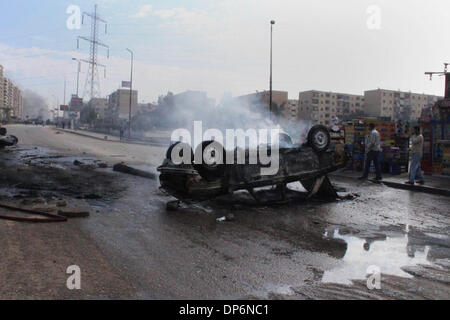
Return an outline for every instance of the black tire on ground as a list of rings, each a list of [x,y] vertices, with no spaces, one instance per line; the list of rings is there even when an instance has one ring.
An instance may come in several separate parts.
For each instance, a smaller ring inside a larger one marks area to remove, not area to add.
[[[223,177],[225,173],[225,166],[226,152],[224,148],[220,143],[213,141],[204,141],[196,148],[195,153],[196,155],[201,152],[202,159],[202,163],[193,165],[194,167],[199,173],[202,178],[208,181],[214,181]],[[204,155],[205,149],[207,149],[207,153],[209,148],[211,148],[211,155],[215,157],[215,152],[222,152],[222,159],[221,163],[209,164],[205,162]]]
[[[5,136],[7,133],[7,129],[5,128],[0,128],[0,135],[1,135]]]
[[[180,144],[186,145],[188,146],[191,153],[191,164],[192,164],[194,159],[194,155],[191,147],[188,145],[184,143],[180,142],[176,142],[169,147],[166,153],[166,159],[168,159],[172,161],[172,152],[175,147],[181,147],[182,145]],[[180,149],[179,154],[179,155],[182,159],[183,155],[183,149]]]
[[[325,126],[321,125],[314,125],[310,130],[308,134],[308,144],[317,152],[322,152],[326,151],[329,147],[331,142],[331,137],[329,131]]]

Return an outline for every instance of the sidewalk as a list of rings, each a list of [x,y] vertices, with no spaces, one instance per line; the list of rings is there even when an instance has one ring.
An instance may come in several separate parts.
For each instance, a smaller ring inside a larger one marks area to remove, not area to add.
[[[442,195],[446,196],[450,196],[450,177],[442,176],[429,176],[425,175],[425,185],[414,184],[416,185],[408,185],[404,183],[408,180],[408,175],[409,174],[405,173],[401,175],[396,175],[384,174],[382,183],[389,187],[406,190]],[[344,170],[329,174],[331,176],[354,179],[358,181],[357,179],[362,175],[362,172],[353,171],[349,170]],[[369,176],[369,180],[375,182],[373,173]]]
[[[103,141],[107,141],[121,143],[137,144],[142,145],[146,145],[162,147],[168,147],[170,141],[167,143],[158,137],[153,142],[151,138],[146,139],[148,140],[129,139],[125,137],[121,140],[117,136],[99,133],[94,132],[85,130],[75,130],[71,129],[53,128],[58,131],[69,133],[73,134]]]

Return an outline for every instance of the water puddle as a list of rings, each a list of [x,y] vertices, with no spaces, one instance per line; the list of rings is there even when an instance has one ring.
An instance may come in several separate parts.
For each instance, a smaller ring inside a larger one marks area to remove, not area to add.
[[[347,244],[347,249],[344,257],[342,258],[343,264],[336,268],[325,272],[322,279],[323,283],[337,283],[350,285],[352,280],[365,280],[368,273],[368,268],[372,266],[378,267],[382,275],[386,274],[409,278],[413,277],[401,269],[400,267],[418,265],[431,265],[431,262],[427,259],[430,246],[425,246],[418,248],[409,244],[409,239],[408,234],[396,237],[366,238],[368,239],[360,238],[350,235],[341,235],[337,229],[332,235],[324,234],[327,236],[337,239],[343,239]]]

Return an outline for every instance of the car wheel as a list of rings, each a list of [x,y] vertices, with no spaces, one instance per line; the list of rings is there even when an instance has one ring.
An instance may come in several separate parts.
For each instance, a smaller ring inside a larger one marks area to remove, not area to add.
[[[327,128],[325,126],[321,125],[317,125],[313,127],[312,127],[308,134],[308,142],[311,147],[317,152],[323,152],[327,150],[329,146],[331,141],[331,137],[329,132]]]
[[[194,168],[198,171],[202,178],[208,181],[213,181],[223,177],[225,170],[225,164],[226,153],[224,147],[219,143],[215,141],[203,141],[196,149],[195,154],[201,154],[202,163],[194,165]]]
[[[190,164],[192,164],[194,159],[194,155],[192,149],[188,144],[180,142],[176,142],[170,146],[166,153],[166,158],[172,161],[172,153],[174,150],[179,153],[178,154],[180,158],[183,158],[183,152],[185,149],[189,149],[191,154],[191,160]]]

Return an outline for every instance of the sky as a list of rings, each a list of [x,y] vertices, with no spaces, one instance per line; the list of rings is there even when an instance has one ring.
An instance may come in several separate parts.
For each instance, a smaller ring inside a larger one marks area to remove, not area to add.
[[[89,44],[81,40],[77,49],[77,36],[90,36],[90,26],[87,17],[80,29],[68,28],[67,23],[72,14],[66,12],[70,6],[78,6],[82,12],[92,12],[96,2],[100,16],[109,23],[107,35],[102,25],[99,33],[101,41],[110,47],[109,59],[105,49],[99,47],[99,62],[106,65],[106,79],[100,69],[101,96],[105,97],[120,86],[121,80],[130,80],[130,55],[125,48],[131,48],[135,54],[134,86],[139,92],[139,102],[154,102],[161,95],[171,91],[176,93],[188,90],[203,90],[218,101],[224,93],[231,93],[235,96],[269,89],[270,35],[270,20],[276,20],[273,31],[273,89],[288,91],[290,98],[298,98],[298,92],[313,89],[357,94],[379,88],[443,95],[443,78],[435,77],[432,82],[424,75],[424,71],[443,71],[443,62],[450,62],[450,43],[446,39],[445,31],[450,30],[450,1],[446,0],[177,0],[99,0],[95,1],[35,0],[0,0],[0,64],[4,66],[5,74],[23,89],[31,89],[44,96],[51,104],[62,103],[64,95],[64,79],[67,85],[66,100],[76,91],[77,64],[71,57],[88,59]],[[83,63],[80,76],[80,95],[83,95],[88,67]]]

